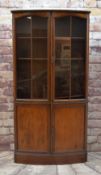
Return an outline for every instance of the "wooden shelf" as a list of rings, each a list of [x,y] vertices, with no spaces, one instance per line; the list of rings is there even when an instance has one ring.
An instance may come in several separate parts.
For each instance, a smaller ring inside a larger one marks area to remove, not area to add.
[[[87,38],[83,37],[71,37],[71,39],[76,39],[85,40]]]
[[[76,60],[80,61],[84,61],[84,58],[71,58],[71,61],[76,61]]]
[[[71,37],[55,37],[56,40],[68,40],[75,39],[79,39],[82,40],[80,39],[84,40],[87,38],[83,37],[75,37],[69,36]]]
[[[40,60],[45,61],[48,59],[46,58],[17,58],[17,62],[18,61],[22,60],[20,61],[24,60],[29,61],[27,60],[32,61],[30,60],[35,61],[42,61]]]
[[[49,37],[31,37],[33,36],[26,37],[16,36],[17,39],[47,39]]]
[[[30,62],[31,58],[18,58],[16,59],[20,61],[21,60],[27,60],[25,61],[29,60]]]
[[[55,37],[56,40],[71,40],[71,37]]]

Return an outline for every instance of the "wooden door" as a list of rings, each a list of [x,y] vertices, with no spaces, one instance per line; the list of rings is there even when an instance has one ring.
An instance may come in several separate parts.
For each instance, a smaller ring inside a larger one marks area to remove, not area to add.
[[[51,143],[50,145],[51,135],[51,129],[50,124],[51,120],[50,103],[50,48],[49,50],[50,44],[50,14],[47,12],[38,13],[37,11],[32,13],[27,13],[16,16],[15,26],[16,26],[16,64],[16,121],[16,127],[17,131],[16,136],[18,141],[16,147],[17,150],[26,152],[41,153],[49,153],[51,149]]]
[[[54,12],[52,15],[52,23],[53,21],[52,30],[53,34],[52,43],[53,47],[52,53],[53,57],[52,76],[53,78],[51,83],[52,83],[53,92],[52,101],[53,117],[52,115],[53,122],[54,134],[53,144],[54,142],[53,148],[53,152],[58,153],[68,152],[72,151],[76,152],[79,151],[83,151],[85,148],[85,112],[86,110],[85,105],[85,101],[81,101],[86,98],[86,90],[85,85],[86,79],[85,75],[86,67],[85,65],[86,61],[86,19],[79,16],[75,16],[71,13],[58,13]]]

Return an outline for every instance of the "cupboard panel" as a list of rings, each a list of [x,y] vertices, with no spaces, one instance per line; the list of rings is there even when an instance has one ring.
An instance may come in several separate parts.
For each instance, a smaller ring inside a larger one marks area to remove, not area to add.
[[[73,105],[57,105],[54,110],[55,124],[55,152],[62,152],[75,151],[79,151],[84,149],[84,136],[85,128],[84,130],[85,124],[85,105],[79,104],[81,105],[75,105],[71,104]]]
[[[49,109],[48,105],[26,105],[22,104],[24,105],[18,105],[17,108],[17,114],[16,116],[18,136],[18,150],[28,151],[39,152],[48,152],[50,148],[50,144],[49,146],[50,140],[50,118]]]

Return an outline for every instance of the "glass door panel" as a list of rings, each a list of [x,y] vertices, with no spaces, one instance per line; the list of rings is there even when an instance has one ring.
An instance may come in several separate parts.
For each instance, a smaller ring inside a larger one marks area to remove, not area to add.
[[[78,99],[85,98],[85,66],[86,49],[86,20],[78,17],[72,17],[72,24],[71,41],[71,98],[74,99]]]
[[[70,17],[66,17],[68,16],[64,17],[60,17],[55,19],[55,37],[66,37],[70,36]]]
[[[77,38],[79,39],[72,39],[71,42],[71,57],[74,59],[78,58],[77,59],[79,58],[84,59],[85,57],[85,52],[86,54],[85,50],[85,46],[86,42],[85,44],[85,39],[81,39]]]
[[[30,37],[31,35],[31,31],[30,33],[31,29],[31,17],[29,16],[25,17],[19,18],[16,20],[16,36],[19,37]]]
[[[48,97],[48,85],[47,87],[48,79],[47,81],[48,75],[47,71],[48,63],[48,39],[47,34],[48,28],[47,30],[48,24],[48,19],[46,18],[36,16],[32,18],[32,37],[33,35],[32,44],[32,98],[37,99],[47,99]]]
[[[32,18],[32,36],[37,38],[41,37],[44,38],[42,37],[47,37],[48,33],[47,26],[48,22],[47,24],[48,20],[48,18],[46,17],[35,16],[33,17]]]
[[[29,79],[31,73],[30,66],[30,60],[24,60],[26,61],[22,60],[17,60],[17,75],[18,81],[25,81]]]
[[[80,98],[84,98],[84,91],[85,83],[84,85],[85,79],[85,40],[83,39],[84,40],[80,39],[72,39],[72,41],[71,48],[72,46],[71,53],[71,57],[72,55],[71,60],[71,98],[75,98],[73,99],[78,98],[78,99]]]
[[[85,84],[85,82],[84,84],[85,80],[85,74],[84,76],[85,70],[85,65],[84,67],[85,63],[84,60],[75,60],[75,59],[71,61],[71,98],[74,99],[79,99],[84,98],[85,94],[84,96]]]
[[[30,86],[30,80],[24,80],[26,81],[17,82],[17,98],[20,99],[30,99],[31,98],[30,91],[31,91]]]
[[[16,20],[16,55],[17,71],[17,78],[16,76],[17,82],[17,91],[16,89],[17,94],[17,98],[24,99],[31,98],[31,17],[29,16],[27,17],[23,17]]]
[[[71,48],[71,41],[69,40],[59,39],[61,40],[56,40],[55,45],[56,49],[55,50],[55,98],[58,99],[65,99],[69,98],[69,91],[70,75],[70,64]]]
[[[54,36],[52,45],[51,49],[51,53],[53,51],[55,59],[53,68],[51,64],[50,65],[51,69],[54,73],[53,80],[55,82],[49,82],[55,85],[52,85],[55,99],[63,99],[84,98],[84,89],[85,67],[86,39],[86,20],[78,17],[66,16],[61,17],[55,17],[55,21],[54,28],[51,34]],[[16,46],[17,68],[17,82],[18,85],[17,90],[17,97],[20,98],[44,99],[48,99],[48,83],[50,80],[48,80],[49,65],[48,56],[48,48],[50,47],[48,43],[49,35],[48,26],[48,17],[36,16],[26,16],[28,17],[23,17],[16,20]],[[23,93],[21,92],[23,88]],[[24,92],[24,88],[26,92],[26,93]],[[28,94],[24,96],[23,94]],[[52,94],[49,95],[52,96]],[[54,58],[49,58],[52,59]]]
[[[84,37],[85,39],[86,35],[86,19],[83,19],[79,17],[72,17],[72,30],[71,34],[72,32],[72,37],[82,37],[83,38]]]
[[[85,71],[86,43],[86,20],[79,17],[72,17],[67,16],[69,17],[61,17],[55,18],[55,34],[54,38],[55,42],[55,99],[71,99],[75,98],[79,99],[80,98],[84,98],[85,90],[84,86],[86,85],[84,84],[85,78]]]
[[[30,77],[30,73],[31,75],[30,68],[30,60],[17,60],[17,98],[23,99],[24,98],[30,98],[30,90],[31,92],[30,85],[31,82]]]
[[[16,45],[17,55],[17,59],[25,59],[23,60],[31,58],[31,39],[29,38],[17,38],[16,42],[17,40]]]
[[[69,98],[70,78],[70,66],[71,48],[70,31],[70,17],[66,17],[68,16],[64,17],[60,17],[55,19],[55,99],[67,99]]]
[[[33,69],[32,84],[32,88],[33,86],[32,91],[32,98],[37,99],[46,99],[47,97],[47,61],[45,60],[33,60],[32,65]]]
[[[32,52],[32,56],[33,60],[35,57],[39,62],[40,58],[42,62],[42,58],[43,60],[46,59],[47,59],[47,46],[48,42],[47,44],[47,38],[40,38],[42,39],[38,38],[33,38],[32,45],[33,45]]]

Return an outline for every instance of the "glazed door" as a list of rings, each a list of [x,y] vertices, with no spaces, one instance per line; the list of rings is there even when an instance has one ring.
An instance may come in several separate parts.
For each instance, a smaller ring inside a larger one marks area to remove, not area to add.
[[[47,12],[37,13],[39,12],[32,12],[27,13],[16,16],[16,59],[16,88],[16,115],[17,127],[16,125],[17,133],[17,137],[16,135],[18,141],[16,147],[20,151],[34,152],[45,153],[49,153],[51,149],[51,124],[50,126],[51,120],[51,114],[50,110],[51,106],[50,97],[51,97],[50,88],[51,81],[50,80],[50,14]]]
[[[84,150],[85,146],[85,104],[83,100],[85,100],[86,96],[85,86],[84,82],[86,81],[85,72],[86,68],[85,66],[86,54],[86,50],[85,46],[86,42],[86,19],[79,16],[75,16],[71,14],[65,13],[55,13],[55,11],[52,15],[52,23],[53,21],[52,30],[53,34],[52,43],[52,57],[53,61],[52,68],[52,95],[51,93],[52,99],[52,111],[53,133],[53,152],[58,153],[68,152],[73,151],[79,151]]]
[[[16,17],[16,66],[16,108],[17,136],[16,134],[17,140],[16,148],[20,151],[40,153],[46,153],[51,154],[67,152],[72,151],[77,151],[84,150],[85,144],[84,140],[85,124],[85,103],[81,101],[85,100],[86,95],[84,83],[86,79],[85,74],[86,67],[85,66],[86,50],[85,46],[86,42],[86,19],[78,16],[72,16],[71,13],[61,12],[63,13],[53,12],[35,12],[31,13],[27,13],[23,16]]]

